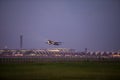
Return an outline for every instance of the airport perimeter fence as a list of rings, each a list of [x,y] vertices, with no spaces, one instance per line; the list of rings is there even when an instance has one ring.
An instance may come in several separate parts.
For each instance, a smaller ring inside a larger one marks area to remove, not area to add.
[[[89,62],[89,61],[104,62],[118,62],[119,63],[120,62],[120,58],[108,58],[94,57],[95,58],[91,57],[52,57],[54,56],[49,57],[45,57],[41,56],[43,57],[39,56],[16,56],[18,57],[14,56],[4,56],[0,57],[0,64],[7,64],[12,63],[16,64],[27,63],[39,63],[54,62],[81,62],[85,61]]]

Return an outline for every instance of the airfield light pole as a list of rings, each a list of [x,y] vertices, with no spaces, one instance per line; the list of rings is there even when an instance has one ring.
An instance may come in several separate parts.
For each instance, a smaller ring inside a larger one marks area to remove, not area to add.
[[[22,49],[23,45],[23,35],[20,35],[20,49]]]
[[[88,49],[86,48],[85,48],[85,52],[86,54]]]

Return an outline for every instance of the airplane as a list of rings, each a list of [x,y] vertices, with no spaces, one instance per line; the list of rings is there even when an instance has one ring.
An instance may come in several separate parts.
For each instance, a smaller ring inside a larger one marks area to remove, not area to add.
[[[62,42],[57,42],[50,40],[49,39],[46,43],[50,45],[58,45],[56,46],[61,45]]]

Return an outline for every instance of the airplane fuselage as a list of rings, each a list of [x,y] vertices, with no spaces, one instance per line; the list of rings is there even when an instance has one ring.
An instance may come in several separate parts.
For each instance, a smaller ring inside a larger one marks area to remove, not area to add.
[[[60,45],[61,43],[62,42],[57,42],[50,40],[49,41],[48,39],[47,44],[52,45]]]

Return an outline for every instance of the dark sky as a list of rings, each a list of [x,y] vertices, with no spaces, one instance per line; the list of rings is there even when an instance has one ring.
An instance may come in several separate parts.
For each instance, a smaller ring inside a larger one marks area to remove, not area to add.
[[[23,48],[27,49],[54,48],[52,47],[60,48],[71,48],[75,49],[79,51],[83,51],[85,47],[86,48],[87,48],[91,51],[104,51],[119,50],[120,48],[120,1],[118,0],[0,0],[0,48],[4,48],[6,46],[9,48],[14,49],[18,49],[19,47],[19,37],[22,33],[24,39],[24,43]],[[49,39],[63,42],[63,44],[59,46],[50,46],[44,43]]]

